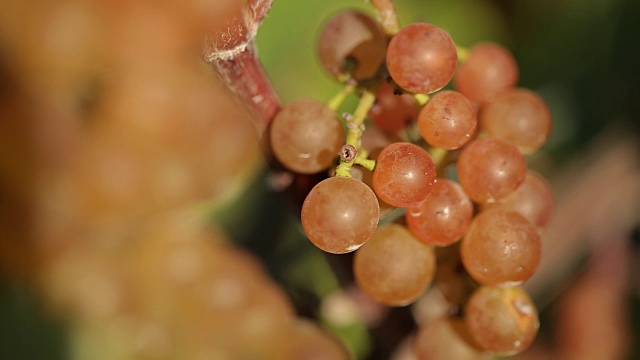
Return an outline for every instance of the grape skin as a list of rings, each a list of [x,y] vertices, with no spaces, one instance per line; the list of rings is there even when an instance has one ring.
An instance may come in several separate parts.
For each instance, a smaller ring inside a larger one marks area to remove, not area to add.
[[[385,57],[386,41],[383,33],[378,23],[366,14],[356,11],[346,11],[338,14],[327,22],[320,37],[318,45],[318,55],[324,68],[336,78],[340,78],[348,73],[356,80],[360,80],[372,77],[376,74]],[[355,62],[351,71],[346,66],[349,59]]]
[[[463,264],[469,275],[481,284],[497,286],[501,286],[518,284],[528,279],[536,270],[540,261],[542,244],[539,235],[530,223],[521,215],[515,212],[500,210],[487,210],[476,216],[461,243],[460,253]]]
[[[492,204],[488,204],[482,209],[500,209],[518,212],[526,218],[541,232],[549,226],[554,210],[554,197],[552,188],[546,180],[538,174],[530,170],[527,174],[525,180],[514,192],[507,196]]]
[[[319,101],[308,99],[300,99],[287,104],[276,116],[272,122],[270,134],[270,140],[273,152],[276,157],[285,167],[298,173],[311,174],[326,170],[332,163],[344,142],[344,131],[334,111]]]
[[[534,340],[538,332],[539,322],[537,310],[530,297],[520,287],[504,288],[497,288],[482,286],[473,293],[468,302],[465,309],[465,322],[469,333],[479,346],[487,350],[505,356],[514,355],[527,349]]]
[[[369,112],[369,116],[378,129],[388,132],[397,132],[401,130],[411,123],[415,122],[418,117],[417,101],[410,94],[396,94],[393,87],[386,82],[381,85],[376,94],[376,101]]]
[[[511,53],[506,49],[498,44],[490,43],[482,43],[472,47],[468,57],[465,62],[460,65],[455,76],[454,81],[455,88],[469,98],[470,100],[479,105],[492,101],[501,93],[516,86],[519,76],[519,72],[517,64]]]
[[[376,167],[373,174],[373,188],[380,199],[393,206],[400,207],[406,207],[414,205],[424,200],[431,191],[436,175],[435,165],[429,154],[423,149],[414,144],[401,142],[391,144],[384,148],[378,156]]]
[[[463,319],[448,317],[440,317],[428,323],[427,325],[420,328],[414,340],[414,347],[418,360],[490,360],[491,354],[478,348],[467,332]]]
[[[407,208],[406,217],[408,227],[414,235],[427,244],[435,246],[447,246],[453,244],[463,236],[470,224],[473,213],[473,204],[458,184],[447,179],[441,178],[434,184],[431,192],[420,204]]]
[[[550,111],[542,98],[532,91],[525,89],[514,89],[500,95],[492,102],[481,108],[478,119],[480,128],[492,137],[497,137],[515,145],[524,154],[531,154],[539,150],[546,141],[551,131],[551,116]]]
[[[495,138],[475,139],[464,147],[458,160],[457,171],[460,182],[466,192],[475,203],[491,203],[510,194],[523,182],[526,176],[527,166],[523,156],[514,145]]]
[[[450,150],[456,149],[460,147],[470,140],[476,129],[477,123],[476,112],[472,104],[465,96],[458,92],[445,90],[434,95],[427,103],[420,112],[418,119],[419,130],[423,138],[430,144],[434,146]]]
[[[378,229],[367,243],[355,253],[353,268],[356,281],[362,290],[373,298],[385,304],[393,306],[400,306],[408,304],[416,300],[428,287],[432,282],[436,267],[435,253],[432,247],[425,245],[417,239],[403,226],[396,224],[390,224]]]
[[[319,248],[327,252],[338,254],[351,252],[359,248],[369,239],[376,229],[379,219],[379,207],[377,199],[373,191],[365,184],[353,178],[339,177],[334,177],[322,181],[315,186],[307,196],[304,202],[301,213],[302,226],[310,241]]]
[[[455,45],[447,32],[431,24],[421,23],[414,23],[400,30],[390,41],[387,51],[387,67],[392,78],[401,88],[414,93],[432,93],[444,87],[453,77],[457,64],[457,51]]]

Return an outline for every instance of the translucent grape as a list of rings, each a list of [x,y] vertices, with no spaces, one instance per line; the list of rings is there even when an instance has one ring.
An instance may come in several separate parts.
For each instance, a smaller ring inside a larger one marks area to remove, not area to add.
[[[470,298],[465,309],[465,322],[469,333],[478,345],[484,349],[503,355],[513,355],[524,351],[535,339],[539,326],[538,314],[535,306],[529,296],[520,287],[504,288],[497,288],[482,286],[475,291]]]
[[[461,243],[461,259],[464,266],[470,276],[482,284],[500,286],[518,284],[528,279],[536,270],[540,261],[542,244],[539,235],[530,223],[521,215],[515,212],[500,210],[487,210],[476,216]]]
[[[444,87],[452,78],[457,65],[457,53],[455,45],[448,33],[432,24],[420,23],[414,23],[402,29],[391,39],[387,51],[387,67],[392,78],[399,86],[408,91],[416,93],[432,93]]]
[[[491,354],[478,348],[474,343],[468,333],[463,319],[450,317],[440,317],[428,323],[427,325],[420,328],[414,340],[414,349],[418,359],[419,360],[490,360]]]
[[[396,132],[404,128],[409,124],[415,122],[418,116],[417,102],[410,94],[396,94],[393,87],[389,84],[385,82],[380,87],[376,95],[376,101],[369,113],[371,119],[377,128],[389,132]]]
[[[482,209],[500,209],[518,212],[526,218],[540,231],[544,230],[548,225],[552,217],[554,209],[554,197],[552,188],[544,178],[533,171],[529,171],[523,183],[513,192],[509,195],[492,204],[488,204]]]
[[[353,268],[356,281],[362,290],[373,298],[385,304],[395,306],[405,305],[414,301],[426,290],[431,283],[435,272],[435,254],[433,248],[424,244],[417,239],[403,226],[396,224],[390,224],[378,229],[367,243],[355,253]]]
[[[301,213],[302,226],[310,241],[319,248],[325,251],[338,254],[354,251],[365,243],[373,234],[377,226],[379,218],[379,208],[377,199],[374,193],[367,185],[356,179],[343,177],[334,177],[322,181],[315,186],[308,195],[304,202]]]
[[[417,205],[407,208],[406,217],[408,227],[415,236],[427,244],[437,246],[447,246],[459,240],[466,231],[471,221],[473,213],[473,205],[458,183],[442,178],[434,184],[431,192],[427,195],[426,199]]]
[[[471,50],[468,57],[465,62],[460,65],[454,79],[455,88],[466,96],[472,101],[478,104],[482,104],[488,102],[493,101],[497,95],[515,86],[518,80],[519,72],[517,64],[511,53],[506,49],[498,44],[490,43],[483,43],[474,46]]]
[[[374,76],[385,59],[386,39],[377,22],[365,14],[357,11],[346,11],[338,14],[327,22],[320,37],[318,45],[318,55],[323,66],[336,78],[349,74],[357,81]]]
[[[491,138],[485,138],[472,141],[463,149],[458,160],[457,171],[460,182],[463,188],[473,201],[480,203],[490,203],[510,194],[523,182],[526,176],[527,166],[523,156],[514,145],[505,142],[499,139]]]
[[[270,139],[274,155],[284,166],[296,172],[307,174],[316,173],[327,169],[336,157],[340,148],[344,143],[344,131],[335,113],[323,103],[308,99],[301,99],[287,104],[277,115],[271,123]]]
[[[536,152],[546,142],[551,130],[551,114],[544,100],[538,94],[526,89],[515,89],[502,94],[492,102],[481,108],[478,119],[480,128],[491,136],[498,137],[517,146],[522,153],[529,154]]]
[[[475,132],[477,124],[476,112],[472,104],[465,96],[458,92],[454,91],[443,91],[434,95],[427,103],[420,112],[418,120],[419,130],[423,138],[430,144],[434,146],[450,150],[459,148],[471,139],[471,137]]]
[[[297,319],[291,327],[287,336],[281,340],[274,355],[273,359],[290,360],[308,359],[319,360],[346,360],[350,359],[347,349],[335,338],[329,334],[312,321],[308,320]]]
[[[388,204],[398,207],[405,207],[414,205],[424,200],[431,190],[436,176],[435,165],[429,154],[423,149],[413,144],[407,143],[393,143],[383,149],[378,156],[377,163],[373,176],[373,187],[377,195]]]

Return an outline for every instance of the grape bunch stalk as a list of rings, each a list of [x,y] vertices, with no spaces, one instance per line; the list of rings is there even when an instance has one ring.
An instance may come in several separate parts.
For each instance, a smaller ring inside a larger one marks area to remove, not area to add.
[[[522,352],[534,341],[540,324],[534,303],[520,285],[534,274],[541,258],[541,234],[549,223],[555,205],[551,188],[540,175],[528,169],[525,157],[542,148],[551,131],[551,113],[542,98],[531,90],[518,87],[519,71],[514,57],[506,48],[494,43],[480,43],[468,49],[456,45],[448,33],[434,24],[420,22],[400,27],[391,1],[371,1],[378,16],[377,20],[363,12],[352,10],[340,11],[325,23],[316,49],[322,66],[343,88],[326,103],[311,99],[299,99],[282,106],[267,132],[273,154],[281,165],[297,174],[333,173],[310,190],[301,208],[301,222],[308,239],[319,248],[334,255],[355,252],[352,271],[359,288],[378,302],[390,306],[404,306],[415,302],[432,286],[445,294],[453,315],[422,325],[414,338],[413,352],[421,359],[486,359],[493,355],[512,355]],[[353,112],[338,113],[345,98],[355,93],[360,99]]]

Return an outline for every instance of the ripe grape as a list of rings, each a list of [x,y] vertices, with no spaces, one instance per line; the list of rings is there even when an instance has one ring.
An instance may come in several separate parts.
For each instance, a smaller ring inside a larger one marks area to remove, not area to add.
[[[376,94],[376,101],[369,112],[369,116],[377,128],[387,132],[396,132],[404,128],[409,124],[416,121],[418,114],[417,102],[410,94],[396,94],[393,87],[386,82],[381,85]]]
[[[468,302],[465,309],[465,321],[469,334],[481,348],[503,355],[514,355],[523,351],[531,344],[536,337],[539,325],[538,314],[535,306],[526,292],[519,287],[505,288],[497,288],[482,286],[473,293]]]
[[[275,156],[283,165],[293,171],[305,174],[316,173],[326,169],[331,165],[339,150],[344,143],[344,131],[334,111],[321,102],[309,99],[300,99],[286,105],[276,116],[272,122],[270,134],[272,148]]]
[[[430,144],[434,146],[450,150],[459,148],[470,140],[476,129],[477,123],[476,112],[472,104],[465,96],[458,92],[454,91],[443,91],[434,95],[420,111],[418,120],[419,130],[423,138]]]
[[[529,171],[524,181],[514,192],[492,204],[488,204],[482,209],[500,209],[518,212],[526,218],[540,231],[544,230],[548,225],[551,219],[554,209],[554,200],[553,191],[547,181],[541,176],[533,171]]]
[[[526,176],[527,165],[522,155],[515,146],[499,139],[491,138],[484,138],[472,141],[463,149],[458,160],[457,171],[460,182],[463,188],[473,201],[480,203],[491,203],[513,192],[524,180]]]
[[[531,224],[521,215],[515,212],[500,210],[487,210],[476,216],[461,243],[461,259],[465,268],[470,276],[482,284],[500,286],[518,284],[528,279],[535,271],[540,261],[542,243],[538,234]]]
[[[440,317],[428,323],[427,325],[420,328],[414,340],[414,347],[418,360],[490,360],[491,354],[478,348],[470,337],[468,333],[463,319],[450,317]]]
[[[350,359],[347,349],[335,338],[326,332],[316,324],[309,320],[298,319],[293,323],[285,337],[280,340],[276,347],[274,359],[291,360],[305,359],[322,360],[346,360]]]
[[[502,46],[492,43],[482,43],[472,47],[468,57],[463,64],[459,67],[454,79],[455,88],[475,103],[480,105],[494,100],[497,95],[515,86],[518,80],[519,74],[517,63],[510,52]]]
[[[420,23],[414,23],[402,29],[393,37],[388,46],[386,59],[389,72],[394,81],[405,90],[416,93],[432,93],[444,87],[452,78],[457,65],[457,51],[454,43],[448,33],[432,24]]]
[[[369,78],[375,75],[384,60],[386,47],[386,39],[378,23],[367,15],[357,11],[348,11],[340,13],[331,19],[325,26],[319,40],[318,47],[318,54],[323,67],[336,78],[348,74],[357,80]],[[348,63],[353,60],[353,64]]]
[[[422,202],[417,205],[407,208],[406,217],[408,227],[416,237],[427,244],[437,246],[447,246],[459,240],[465,233],[471,221],[473,210],[472,202],[457,183],[443,178],[436,181],[432,190]]]
[[[435,254],[433,248],[424,244],[417,239],[403,226],[396,224],[390,224],[378,229],[367,243],[355,253],[353,268],[356,281],[362,290],[373,298],[387,305],[400,306],[408,304],[416,300],[428,287],[431,283],[435,272]]]
[[[301,213],[302,226],[310,241],[319,248],[325,251],[338,254],[354,251],[364,244],[374,232],[377,226],[379,218],[379,207],[377,199],[374,193],[367,185],[356,179],[343,177],[334,177],[322,181],[313,188],[304,201]]]
[[[517,146],[522,153],[529,154],[536,152],[546,141],[551,131],[551,114],[544,100],[534,92],[526,89],[515,89],[502,94],[493,101],[481,108],[479,115],[479,125],[481,129],[491,136],[500,138]]]
[[[431,190],[436,176],[435,164],[429,154],[423,149],[413,144],[407,143],[393,143],[383,149],[378,156],[377,163],[373,176],[373,187],[377,195],[388,204],[398,207],[405,207],[414,205],[424,200]]]

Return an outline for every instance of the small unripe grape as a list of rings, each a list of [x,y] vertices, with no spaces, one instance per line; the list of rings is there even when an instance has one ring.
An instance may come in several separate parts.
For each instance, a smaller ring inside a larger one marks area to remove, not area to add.
[[[455,88],[466,96],[472,101],[480,105],[494,100],[496,96],[505,91],[514,87],[518,81],[519,73],[517,64],[511,53],[502,46],[492,43],[482,43],[474,46],[471,50],[467,59],[459,67],[454,79]]]
[[[465,96],[458,92],[454,91],[443,91],[434,95],[427,103],[420,112],[418,120],[419,130],[423,138],[430,144],[434,146],[450,150],[459,148],[471,139],[471,137],[475,132],[477,124],[476,112],[472,104]]]
[[[408,304],[416,300],[428,287],[431,283],[435,272],[435,254],[433,248],[424,244],[417,239],[403,226],[396,224],[390,224],[377,230],[368,242],[355,253],[353,268],[356,281],[362,290],[373,298],[387,305],[400,306]]]
[[[293,171],[305,174],[316,173],[326,169],[331,165],[339,150],[344,143],[344,131],[334,111],[319,101],[308,99],[301,99],[287,104],[276,116],[271,124],[270,139],[274,155],[284,166]]]
[[[469,333],[478,345],[484,349],[502,355],[514,355],[527,349],[534,340],[537,334],[539,326],[538,314],[535,306],[529,296],[520,287],[504,288],[497,288],[482,286],[473,293],[468,302],[465,309],[465,322]]]
[[[367,15],[357,11],[346,11],[338,14],[326,23],[319,40],[318,47],[318,54],[323,67],[337,78],[344,75],[350,74],[354,79],[359,80],[369,78],[375,75],[384,60],[386,47],[386,39],[378,23]],[[353,60],[353,64],[348,63]]]
[[[414,205],[424,200],[431,190],[436,176],[435,164],[429,154],[423,149],[413,144],[407,143],[393,143],[383,149],[378,156],[376,167],[373,174],[373,187],[376,193],[384,202],[397,207],[406,207]]]
[[[550,111],[542,98],[532,91],[525,89],[514,89],[500,95],[495,100],[481,108],[478,119],[480,128],[491,136],[500,138],[517,146],[522,153],[529,154],[536,152],[546,142],[551,130],[551,116]]]
[[[546,228],[549,224],[554,210],[554,197],[552,188],[544,178],[533,171],[529,171],[524,181],[514,192],[492,204],[488,204],[482,209],[500,209],[518,212],[530,221],[540,232]]]
[[[319,248],[327,252],[338,254],[354,251],[364,244],[374,232],[379,220],[379,207],[377,199],[373,191],[364,183],[353,178],[341,177],[334,177],[322,181],[315,186],[308,195],[304,202],[301,213],[302,226],[310,241]]]
[[[491,354],[478,348],[470,337],[468,333],[463,319],[446,317],[440,317],[428,323],[427,325],[420,328],[414,340],[414,347],[418,360],[490,360]]]
[[[499,210],[487,210],[476,216],[461,243],[461,259],[465,268],[471,277],[482,284],[500,286],[518,284],[528,279],[536,270],[540,261],[542,244],[539,235],[530,223],[521,215],[515,212]]]
[[[437,246],[447,246],[457,241],[463,236],[470,224],[473,213],[473,205],[469,198],[458,184],[442,177],[433,186],[431,193],[427,195],[426,199],[417,205],[407,208],[406,217],[408,227],[415,236],[427,244]]]
[[[514,145],[495,138],[475,139],[464,147],[458,160],[457,169],[458,175],[461,185],[474,202],[483,203],[491,203],[510,194],[523,182],[526,176],[527,166],[523,156]]]
[[[392,78],[399,86],[408,91],[416,93],[432,93],[444,87],[452,78],[457,65],[457,51],[454,43],[448,33],[432,24],[420,23],[414,23],[400,30],[390,41],[387,51],[387,67]]]

